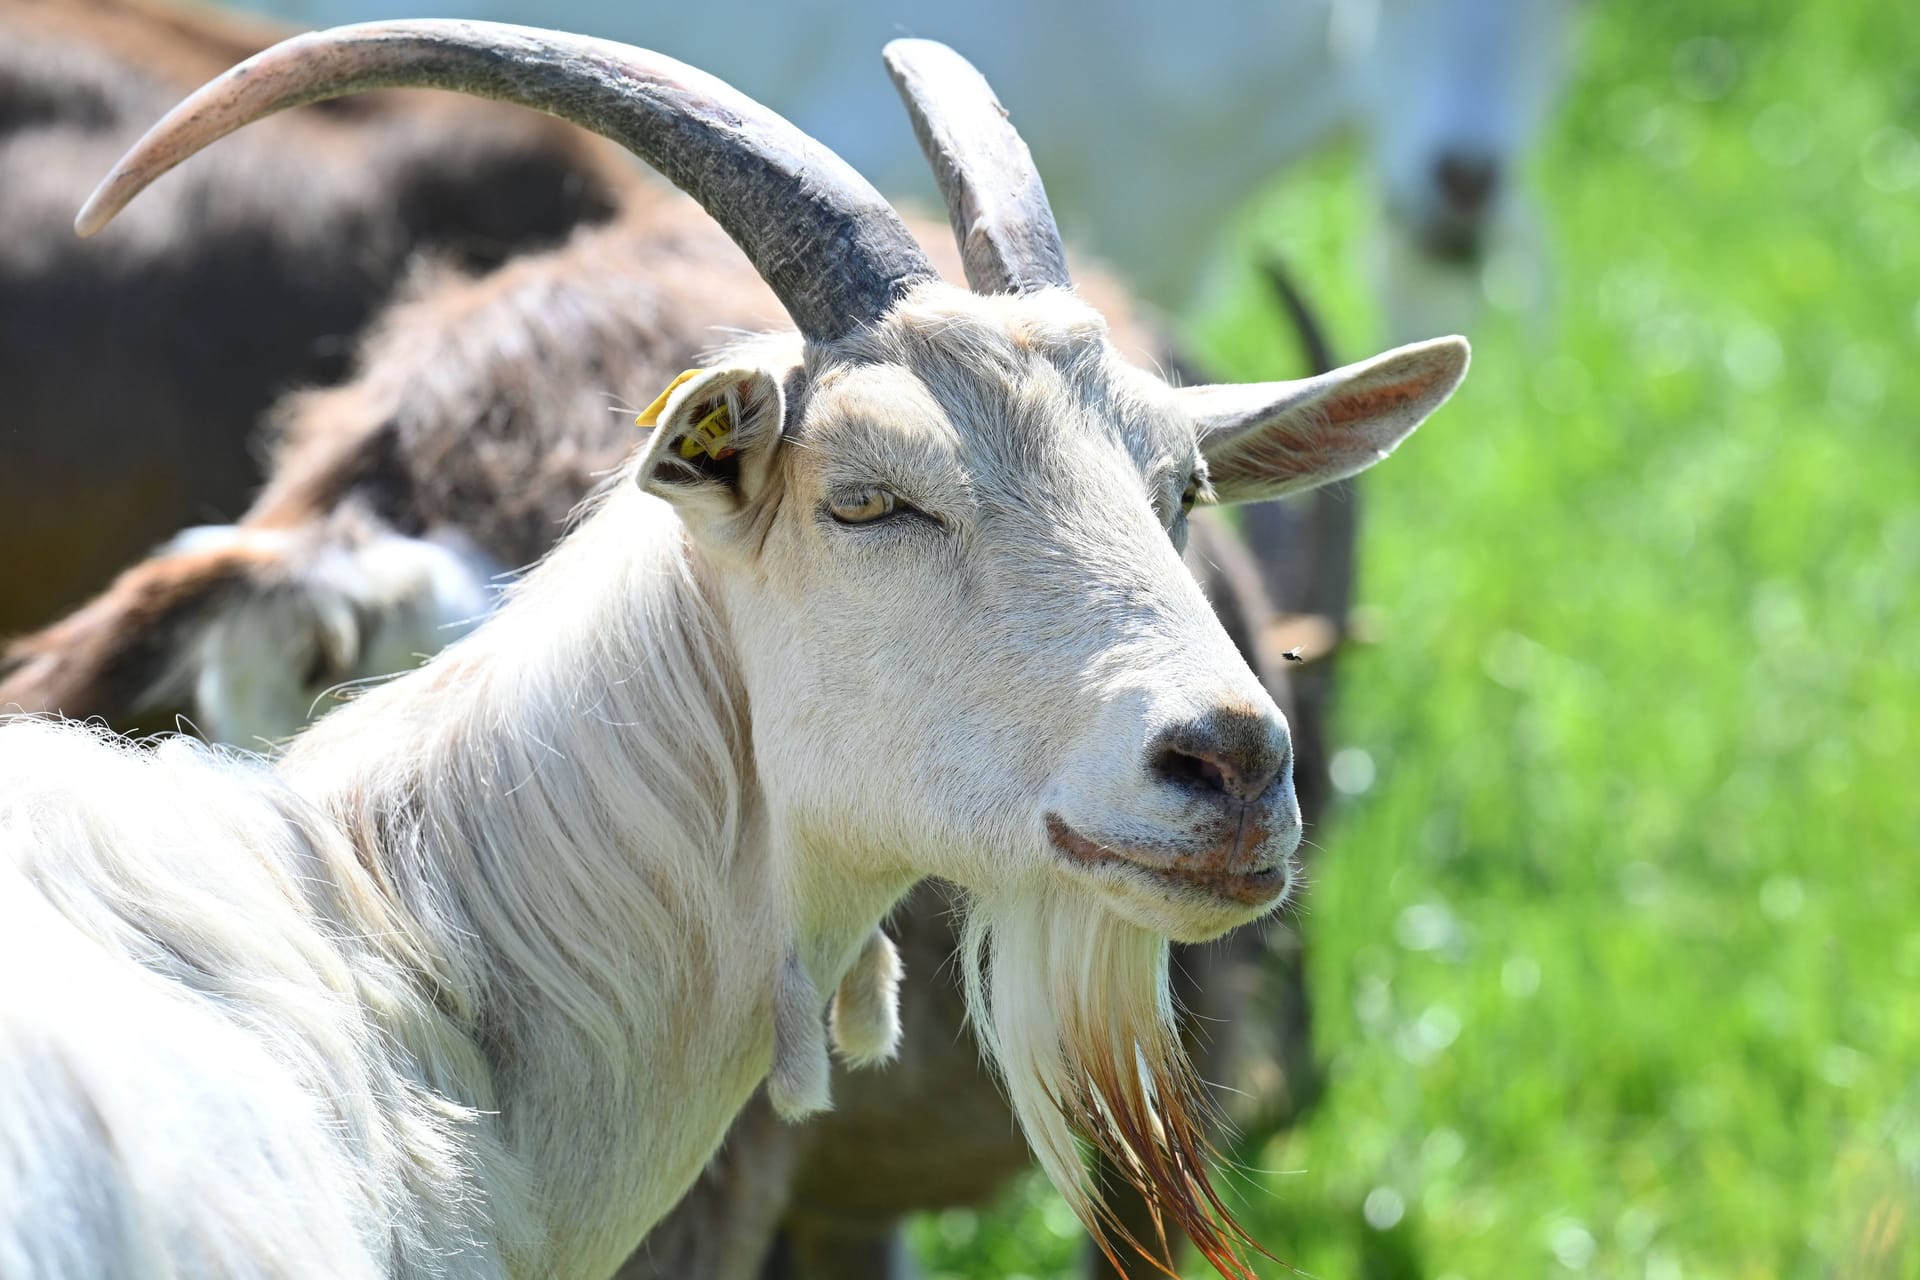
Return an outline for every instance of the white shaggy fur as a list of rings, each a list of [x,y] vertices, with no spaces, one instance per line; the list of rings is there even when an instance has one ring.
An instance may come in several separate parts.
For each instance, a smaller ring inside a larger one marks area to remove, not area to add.
[[[670,510],[629,489],[527,587],[528,599],[423,675],[376,691],[306,738],[275,775],[180,741],[144,752],[72,727],[21,721],[0,731],[0,840],[17,928],[4,931],[18,973],[74,951],[92,951],[92,965],[65,967],[56,999],[0,1004],[0,1036],[66,1085],[46,1109],[94,1116],[119,1159],[100,1169],[96,1143],[60,1143],[17,1108],[0,1117],[0,1168],[22,1160],[36,1185],[75,1184],[78,1204],[124,1199],[147,1215],[73,1274],[141,1274],[130,1248],[154,1237],[186,1272],[245,1274],[182,1247],[263,1243],[296,1275],[608,1273],[692,1177],[771,1059],[776,893],[742,793],[740,708],[712,646],[716,625],[694,590]],[[0,1199],[0,1251],[30,1252],[57,1232]],[[287,1203],[315,1205],[310,1240],[285,1222]],[[173,1164],[231,1185],[183,1187]]]
[[[418,982],[427,958],[329,818],[256,767],[182,740],[141,751],[80,728],[22,721],[0,732],[0,962],[34,980],[10,984],[0,1011],[0,1091],[11,1104],[0,1108],[0,1275],[260,1275],[260,1267],[308,1275],[434,1274],[442,1258],[479,1255],[479,1242],[531,1233],[510,1202],[483,1204],[476,1167],[498,1151],[475,1108],[493,1105],[478,1057]]]

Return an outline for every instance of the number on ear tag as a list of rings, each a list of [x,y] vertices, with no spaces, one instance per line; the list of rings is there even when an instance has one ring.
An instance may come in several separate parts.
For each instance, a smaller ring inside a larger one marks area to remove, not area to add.
[[[735,454],[729,443],[733,428],[730,411],[724,399],[696,423],[679,442],[678,451],[681,457],[690,460],[702,453],[719,462]],[[655,428],[673,394],[678,388],[705,371],[693,368],[682,373],[636,418],[636,425]]]
[[[731,414],[724,401],[698,422],[680,442],[679,450],[681,458],[690,459],[703,452],[717,461],[731,457],[735,451],[728,444],[732,431]]]

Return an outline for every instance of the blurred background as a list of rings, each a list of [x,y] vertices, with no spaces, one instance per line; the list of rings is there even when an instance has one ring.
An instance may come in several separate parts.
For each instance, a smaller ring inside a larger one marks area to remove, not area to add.
[[[1920,59],[1883,4],[1605,2],[1587,8],[1565,98],[1530,161],[1547,252],[1487,263],[1472,375],[1452,404],[1391,464],[1370,475],[1359,597],[1378,612],[1378,642],[1343,667],[1334,778],[1346,795],[1301,911],[1315,953],[1316,1036],[1331,1068],[1325,1098],[1299,1129],[1247,1153],[1243,1203],[1275,1253],[1317,1277],[1910,1277],[1920,1271],[1920,607]],[[1384,329],[1365,254],[1372,203],[1356,145],[1285,174],[1240,211],[1182,325],[1199,347],[1236,376],[1274,376],[1287,341],[1251,262],[1282,247],[1349,349]],[[1068,1275],[1024,1262],[1023,1246],[1061,1218],[1038,1192],[1017,1210],[923,1223],[919,1240],[946,1275]]]
[[[1225,380],[1297,376],[1302,361],[1265,269],[1276,257],[1316,306],[1342,359],[1449,328],[1473,334],[1475,367],[1463,392],[1367,486],[1359,591],[1363,639],[1342,661],[1332,774],[1340,796],[1301,905],[1326,1091],[1293,1129],[1237,1149],[1230,1193],[1256,1235],[1298,1271],[1320,1277],[1920,1277],[1920,364],[1920,29],[1884,0],[1595,0],[1289,0],[1202,5],[705,3],[672,8],[580,0],[454,4],[281,0],[259,8],[303,24],[440,13],[502,18],[613,35],[684,56],[786,112],[889,190],[938,206],[876,53],[899,32],[948,38],[987,72],[1033,146],[1066,230],[1162,308],[1196,364]],[[997,1204],[916,1219],[911,1246],[928,1277],[1060,1278],[1080,1274],[1078,1224],[1039,1179]]]

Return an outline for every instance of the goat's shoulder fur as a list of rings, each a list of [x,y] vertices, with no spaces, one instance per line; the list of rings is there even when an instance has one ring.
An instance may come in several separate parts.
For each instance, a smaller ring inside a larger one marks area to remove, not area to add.
[[[415,677],[385,685],[307,734],[274,772],[176,739],[142,750],[78,726],[23,719],[0,725],[0,847],[16,972],[65,956],[56,999],[11,989],[0,1003],[0,1032],[26,1076],[63,1078],[49,1120],[0,1117],[0,1162],[94,1202],[131,1205],[131,1242],[98,1240],[84,1273],[140,1270],[123,1250],[147,1247],[186,1271],[243,1271],[194,1254],[199,1215],[218,1213],[273,1224],[308,1199],[337,1206],[337,1220],[313,1219],[333,1249],[288,1259],[289,1274],[591,1274],[610,1270],[696,1176],[730,1118],[775,1061],[775,1026],[823,1026],[824,999],[786,1009],[781,895],[743,778],[746,732],[718,636],[665,505],[625,486],[524,587],[522,605]],[[57,1218],[21,1218],[4,1199],[0,1256],[41,1257],[56,1246]],[[220,1160],[187,1161],[206,1174],[250,1165],[255,1173],[219,1195],[169,1174],[167,1151],[221,1149]],[[278,1256],[256,1228],[211,1233],[249,1257]],[[64,1150],[89,1125],[111,1129],[115,1158]],[[237,1153],[211,1135],[246,1131]]]
[[[0,1166],[20,1182],[0,1191],[0,1270],[8,1274],[239,1274],[272,1257],[291,1275],[437,1275],[457,1256],[464,1274],[489,1275],[484,1257],[512,1257],[530,1245],[523,1195],[480,1110],[492,1105],[484,1063],[419,980],[433,966],[384,887],[322,813],[258,766],[179,739],[140,749],[75,726],[22,720],[0,727],[0,770],[9,780],[0,820],[0,959],[35,981],[10,985],[0,1009],[1,1080],[35,1094],[32,1103],[0,1107]],[[79,1204],[113,1206],[80,1228],[63,1215]]]

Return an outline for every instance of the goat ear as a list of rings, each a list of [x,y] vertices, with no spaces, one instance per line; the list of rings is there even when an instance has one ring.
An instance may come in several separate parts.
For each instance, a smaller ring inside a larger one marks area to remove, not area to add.
[[[786,399],[779,380],[767,368],[727,367],[683,372],[635,421],[653,432],[638,462],[637,481],[642,489],[680,506],[684,515],[721,519],[741,511],[758,493],[783,430]]]
[[[1221,503],[1256,501],[1311,488],[1352,475],[1382,459],[1448,398],[1466,374],[1470,348],[1463,337],[1447,337],[1408,346],[1309,379],[1279,383],[1190,387],[1175,393],[1196,421],[1213,491]]]

